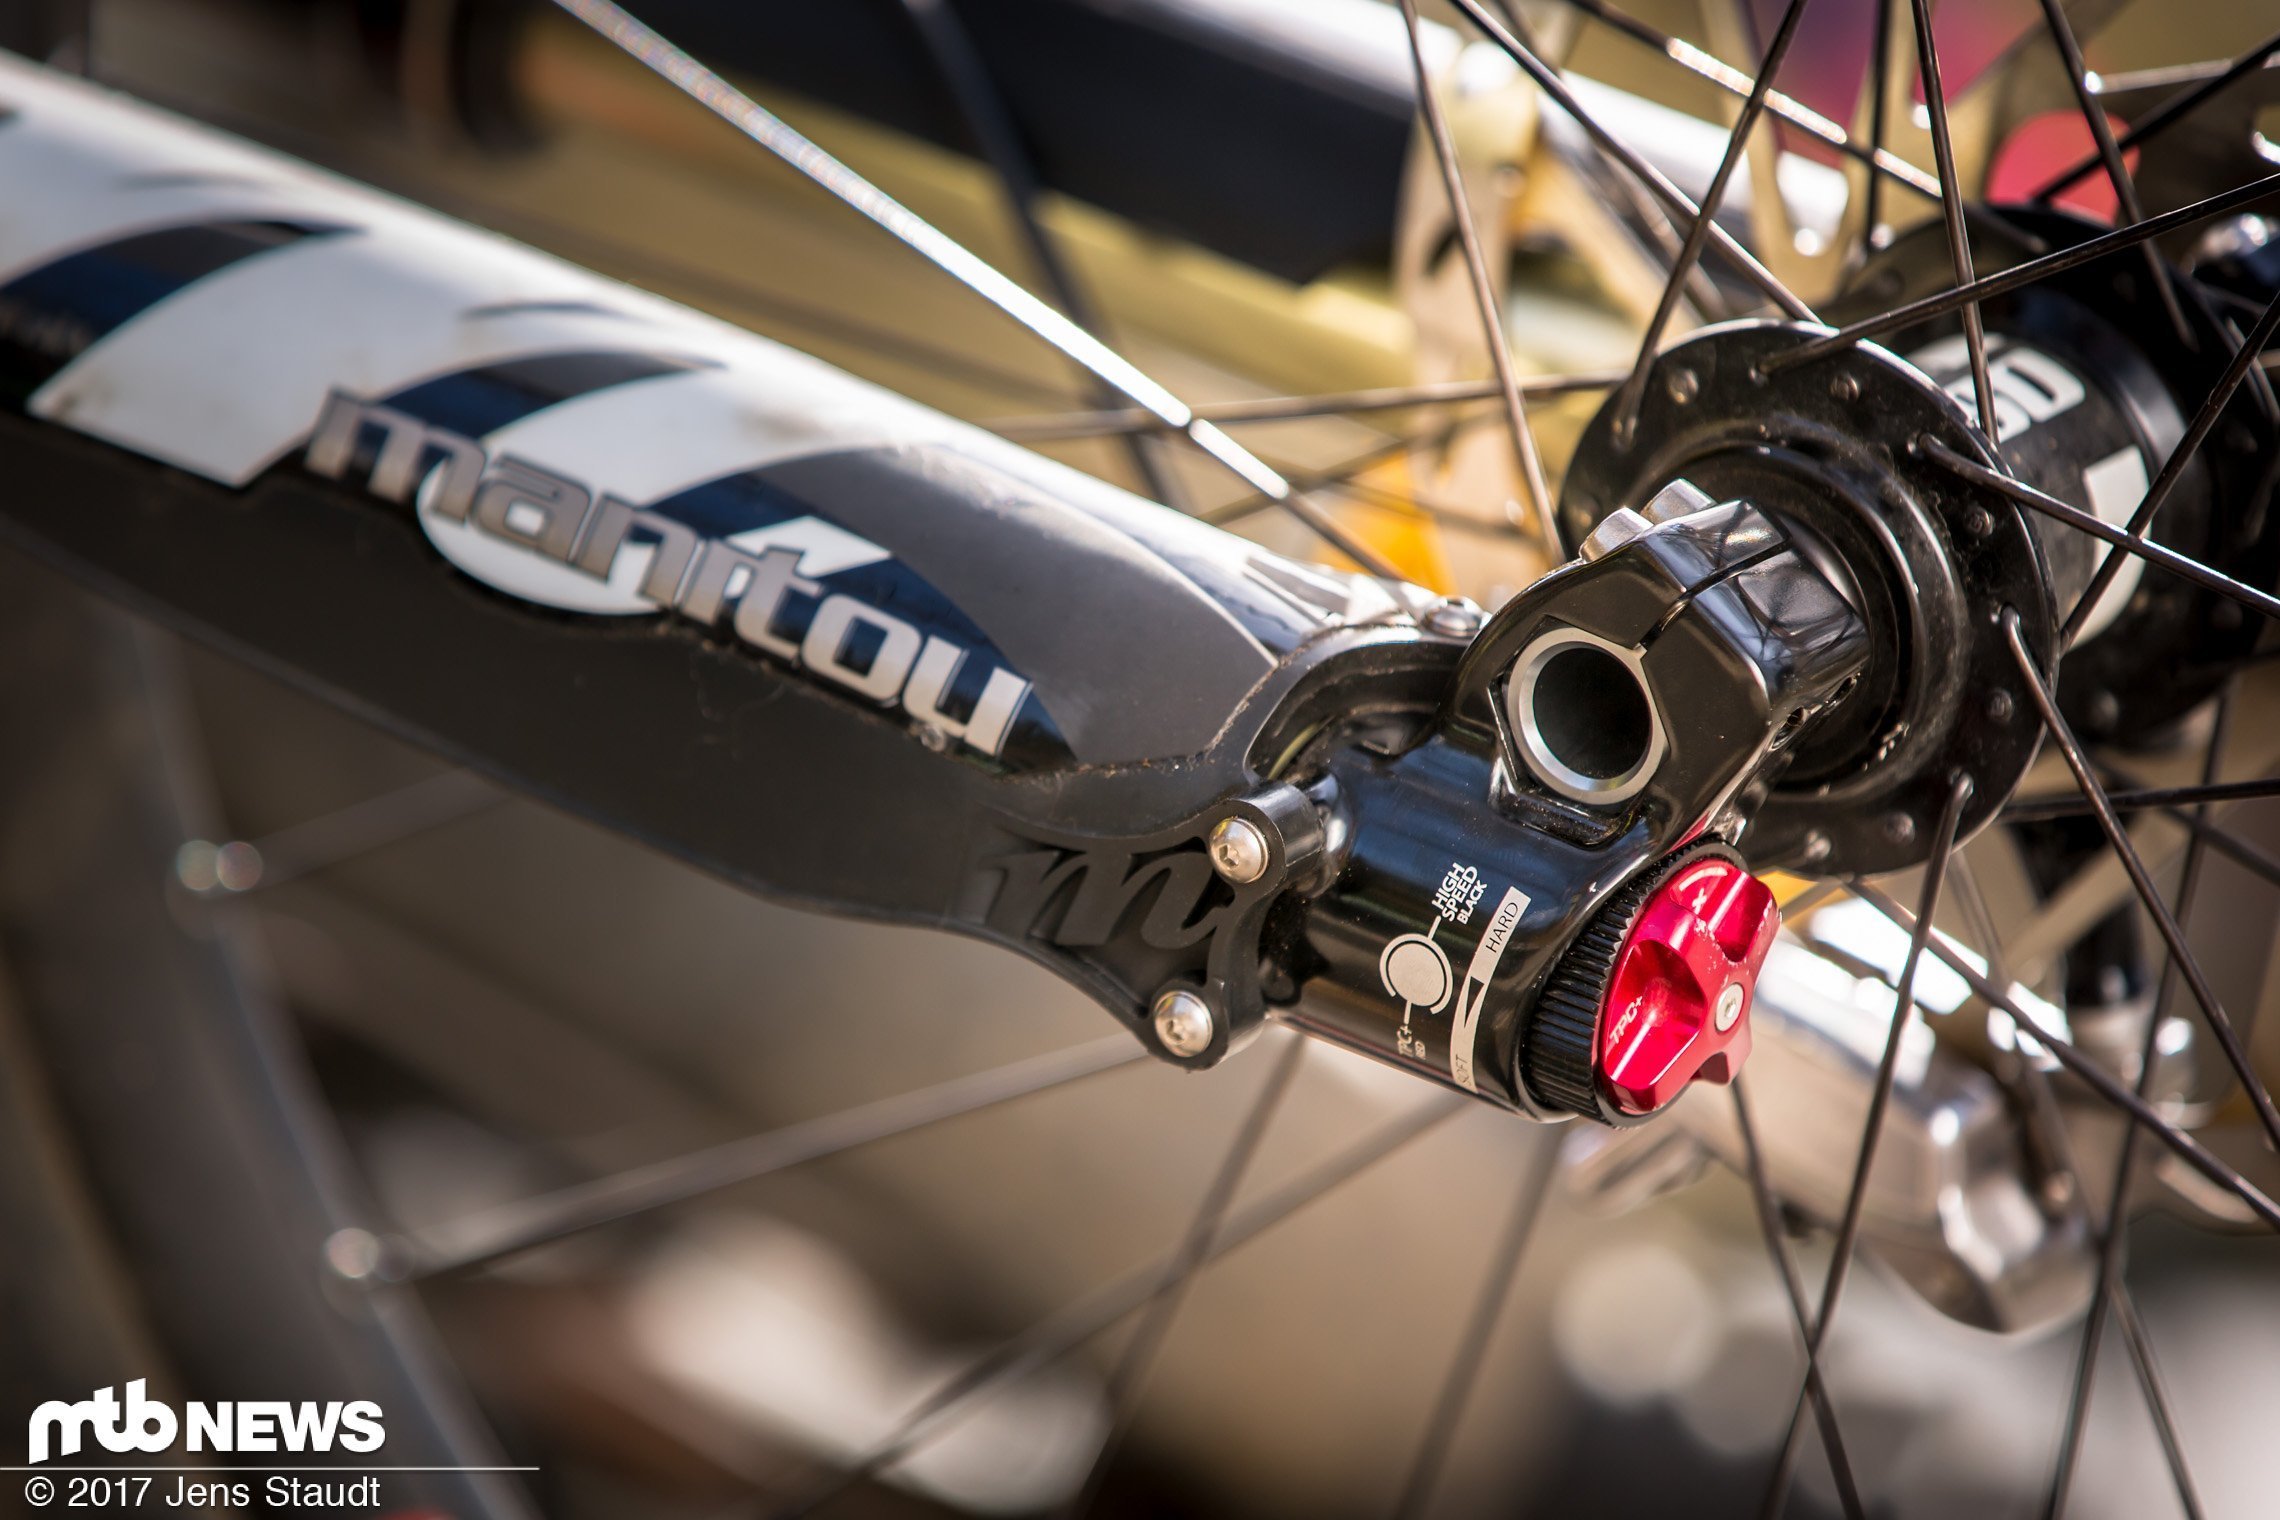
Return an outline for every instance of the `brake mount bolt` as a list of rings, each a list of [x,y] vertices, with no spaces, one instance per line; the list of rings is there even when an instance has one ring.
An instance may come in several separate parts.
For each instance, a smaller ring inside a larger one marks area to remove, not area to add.
[[[1214,1020],[1209,1004],[1195,992],[1184,988],[1171,988],[1160,994],[1153,1005],[1153,1021],[1158,1038],[1165,1050],[1178,1057],[1191,1058],[1201,1055],[1209,1048],[1214,1034]]]
[[[1208,845],[1212,866],[1222,878],[1236,885],[1247,885],[1257,881],[1266,873],[1271,862],[1267,838],[1257,825],[1242,817],[1229,817],[1221,820],[1210,832]]]

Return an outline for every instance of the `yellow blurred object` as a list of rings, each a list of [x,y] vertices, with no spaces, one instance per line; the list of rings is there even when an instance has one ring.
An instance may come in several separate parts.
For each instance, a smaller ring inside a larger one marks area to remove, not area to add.
[[[1441,529],[1430,514],[1416,506],[1396,504],[1413,502],[1416,492],[1409,460],[1398,457],[1357,476],[1356,484],[1374,493],[1383,492],[1383,500],[1364,499],[1351,504],[1343,518],[1411,581],[1447,593],[1455,589]]]
[[[1777,903],[1784,908],[1816,884],[1812,879],[1792,875],[1785,872],[1774,871],[1761,873],[1760,878],[1773,893]]]

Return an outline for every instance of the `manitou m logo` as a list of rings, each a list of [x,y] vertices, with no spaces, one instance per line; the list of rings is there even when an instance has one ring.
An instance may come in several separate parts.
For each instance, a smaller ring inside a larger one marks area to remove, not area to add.
[[[328,1452],[336,1448],[356,1453],[376,1451],[385,1441],[382,1409],[372,1401],[332,1402],[253,1401],[185,1404],[180,1410],[145,1396],[146,1380],[128,1382],[123,1400],[115,1388],[102,1388],[80,1402],[47,1401],[32,1411],[28,1433],[28,1461],[36,1466],[56,1455],[79,1455],[89,1434],[109,1453],[163,1453],[180,1441],[191,1452]]]
[[[304,459],[312,473],[344,481],[361,469],[366,490],[391,503],[414,502],[432,541],[462,569],[513,596],[569,610],[605,614],[649,613],[668,608],[708,630],[727,623],[739,640],[795,667],[813,672],[882,707],[899,707],[926,730],[995,758],[1033,684],[1009,669],[993,667],[962,715],[949,695],[970,654],[966,648],[846,593],[829,590],[816,578],[891,558],[884,549],[818,517],[797,518],[719,539],[702,536],[682,521],[630,504],[510,454],[493,460],[476,441],[384,405],[334,391],[319,418]],[[804,633],[786,627],[800,603],[809,608]]]

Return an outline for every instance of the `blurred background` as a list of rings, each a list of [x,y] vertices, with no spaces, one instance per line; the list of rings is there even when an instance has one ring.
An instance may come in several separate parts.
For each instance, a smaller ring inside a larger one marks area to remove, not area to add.
[[[962,940],[801,915],[470,778],[213,654],[171,651],[216,820],[172,862],[181,914],[226,917],[249,933],[382,1220],[434,1230],[537,1193],[1099,1036],[1100,1014],[1046,973]],[[1093,1514],[1376,1516],[1396,1503],[1510,1210],[1551,1145],[1568,1149],[1429,1507],[1433,1514],[1751,1515],[1802,1373],[1795,1330],[1743,1181],[1696,1155],[1634,1155],[1485,1110],[1464,1114],[1214,1266],[1184,1303]],[[696,1517],[759,1512],[868,1448],[965,1361],[1176,1243],[1286,1036],[1277,1030],[1208,1078],[1140,1064],[529,1254],[423,1293],[447,1353],[548,1515]],[[1025,283],[1080,301],[1105,335],[1181,396],[1205,403],[1480,379],[1489,372],[1439,185],[1414,129],[1415,89],[1398,12],[1373,0],[1186,0],[1222,63],[1179,70],[1145,50],[1104,58],[1069,17],[1119,9],[1103,0],[959,0],[1036,186],[1015,196],[899,0],[636,8],[866,175]],[[1303,558],[1328,551],[1188,457],[1134,436],[1071,436],[1103,401],[1047,349],[548,7],[479,0],[23,0],[0,7],[0,41],[730,319]],[[1874,1514],[2023,1514],[2041,1502],[2072,1373],[2073,1316],[2006,1333],[1959,1323],[1883,1266],[1855,1278],[1827,1367]],[[1510,65],[1429,5],[1435,84],[1451,111],[1517,357],[1534,374],[1625,367],[1659,287],[1656,235]],[[1269,461],[1331,494],[1345,520],[1420,580],[1496,605],[1546,566],[1541,548],[1509,529],[1515,485],[1495,412],[1476,403],[1277,422],[1245,434]],[[2131,1273],[2209,1516],[2280,1509],[2265,1433],[2280,1405],[2280,1304],[2272,1243],[2157,1212],[2134,1234]],[[849,1517],[1045,1513],[1071,1500],[1093,1463],[1125,1324],[990,1399],[831,1509]],[[2035,0],[1940,5],[1936,32],[1975,184],[2071,161]],[[1546,47],[1674,178],[1715,163],[1734,101],[1679,56],[1561,2],[1519,7]],[[1831,289],[1853,213],[1835,153],[1786,129],[1726,207],[1785,280]],[[1241,1195],[1261,1198],[1420,1100],[1404,1079],[1340,1052],[1311,1049]],[[2093,69],[2119,75],[2227,57],[2273,26],[2271,8],[2100,2],[2072,7]],[[2087,1520],[2171,1513],[2178,1505],[2153,1427],[2112,1352],[2069,1511]],[[1818,0],[1781,82],[1805,107],[1855,124],[1879,7]],[[2270,888],[2219,860],[2197,930],[2237,1009],[2272,1001]],[[1749,72],[1780,6],[1629,0],[1627,15]],[[1536,412],[1554,465],[1597,400],[1587,394]],[[1808,1440],[1794,1514],[1837,1513],[1824,1461]],[[1920,112],[1892,115],[1892,150],[1929,165]],[[1801,1271],[1818,1283],[1828,1237],[1798,1218]],[[2280,757],[2280,737],[2244,733],[2242,774]],[[2242,812],[2242,837],[2280,848],[2280,829]],[[1887,213],[1903,226],[1933,209],[1903,197]]]

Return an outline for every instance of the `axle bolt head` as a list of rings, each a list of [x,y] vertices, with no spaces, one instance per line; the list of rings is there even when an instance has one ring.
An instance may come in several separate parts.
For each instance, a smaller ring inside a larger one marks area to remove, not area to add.
[[[1171,988],[1159,995],[1153,1006],[1153,1022],[1159,1041],[1165,1050],[1178,1057],[1193,1058],[1204,1053],[1210,1046],[1214,1031],[1214,1021],[1210,1005],[1195,992],[1184,988]]]
[[[1209,854],[1215,871],[1224,879],[1235,885],[1246,885],[1258,881],[1266,872],[1270,863],[1270,850],[1265,836],[1255,823],[1240,817],[1229,817],[1221,820],[1212,830],[1208,839]]]
[[[1781,915],[1771,891],[1731,858],[1715,852],[1698,857],[1658,880],[1652,869],[1620,891],[1573,943],[1542,992],[1522,1044],[1521,1076],[1538,1102],[1576,1113],[1637,1118],[1658,1112],[1697,1080],[1729,1083],[1751,1050],[1748,1014],[1753,990],[1779,928]]]

